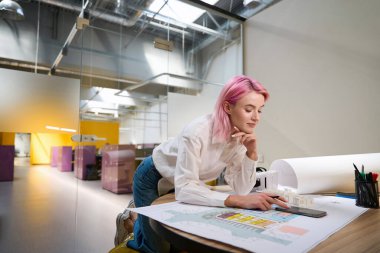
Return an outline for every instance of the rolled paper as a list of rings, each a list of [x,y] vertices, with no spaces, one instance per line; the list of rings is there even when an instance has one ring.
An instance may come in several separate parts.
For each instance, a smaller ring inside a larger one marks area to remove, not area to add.
[[[365,154],[357,154],[332,156],[310,157],[285,159],[281,159],[273,161],[269,170],[278,171],[278,184],[287,187],[294,188],[298,194],[317,193],[348,192],[355,192],[355,176],[353,162],[360,170],[363,164],[366,172],[365,173],[373,172],[380,173],[380,153],[369,153]]]

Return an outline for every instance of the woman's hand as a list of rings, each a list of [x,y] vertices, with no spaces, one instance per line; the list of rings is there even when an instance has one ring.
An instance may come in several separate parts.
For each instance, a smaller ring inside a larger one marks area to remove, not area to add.
[[[234,127],[234,131],[231,137],[234,138],[242,137],[240,139],[240,143],[244,145],[247,149],[247,153],[246,153],[249,158],[255,161],[259,160],[258,159],[257,151],[256,136],[254,132],[253,132],[249,134],[241,131],[235,126]]]
[[[233,207],[247,209],[259,209],[264,211],[269,210],[271,209],[271,205],[274,204],[285,208],[289,208],[288,207],[284,202],[288,202],[283,197],[273,198],[270,194],[264,193],[252,193],[254,194],[244,195],[230,195],[224,202],[225,206],[229,207]]]

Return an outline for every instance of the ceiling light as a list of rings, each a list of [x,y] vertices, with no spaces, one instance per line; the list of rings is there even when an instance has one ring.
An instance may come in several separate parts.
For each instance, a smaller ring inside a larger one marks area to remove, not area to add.
[[[46,129],[55,130],[69,132],[76,132],[76,130],[74,129],[65,128],[61,128],[59,127],[46,125],[46,127],[45,125]]]
[[[54,130],[58,130],[61,128],[53,126],[48,126],[47,124],[46,129]]]
[[[23,11],[20,5],[14,1],[10,0],[4,0],[0,2],[0,18],[19,21],[17,20],[22,20],[25,18],[24,15]]]

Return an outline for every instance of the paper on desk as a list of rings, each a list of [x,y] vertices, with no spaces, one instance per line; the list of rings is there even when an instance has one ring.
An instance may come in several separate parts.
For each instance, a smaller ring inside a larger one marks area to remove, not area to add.
[[[312,157],[276,160],[270,165],[270,170],[278,171],[278,181],[279,185],[288,186],[296,189],[298,194],[311,193],[334,192],[355,192],[354,173],[353,162],[360,170],[363,163],[365,169],[365,173],[372,172],[380,173],[380,153],[371,153],[369,154],[359,154],[334,156]]]
[[[224,208],[190,205],[177,202],[132,209],[131,210],[149,217],[167,225],[192,234],[229,244],[250,251],[258,253],[293,253],[306,252],[366,211],[367,209],[355,206],[355,200],[351,199],[328,196],[324,197],[319,197],[314,199],[316,209],[327,211],[327,216],[320,218],[313,218],[290,214],[272,210],[266,212],[231,208]]]

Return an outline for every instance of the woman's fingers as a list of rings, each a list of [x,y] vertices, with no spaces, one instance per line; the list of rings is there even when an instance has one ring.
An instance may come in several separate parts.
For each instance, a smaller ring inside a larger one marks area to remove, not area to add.
[[[267,195],[267,200],[269,203],[278,205],[285,208],[289,208],[289,206],[285,203],[283,202],[287,202],[287,200],[281,196],[275,196],[275,199],[274,196]]]
[[[226,204],[226,206],[242,208],[249,209],[259,209],[265,211],[272,209],[272,204],[275,204],[282,207],[287,208],[289,207],[282,201],[287,201],[281,197],[275,196],[270,196],[270,194],[264,193],[253,193],[255,194],[243,195],[231,195],[226,199],[228,200],[229,199],[230,204]]]
[[[238,137],[246,135],[244,132],[239,132],[235,133],[232,135],[230,136],[233,137]]]
[[[289,208],[289,206],[281,200],[279,199],[275,199],[275,203],[273,203],[284,208]]]
[[[262,202],[264,205],[266,209],[264,210],[269,210],[272,209],[271,205],[274,204],[275,204],[284,208],[289,208],[289,206],[284,202],[288,202],[283,197],[279,196],[271,196],[267,194],[263,193],[261,194],[263,195],[259,194],[262,196]],[[263,210],[265,209],[261,209]]]
[[[240,132],[240,128],[239,130],[235,125],[233,128],[233,130],[234,130],[231,136],[234,137],[239,137],[244,135],[245,133],[241,131]]]

